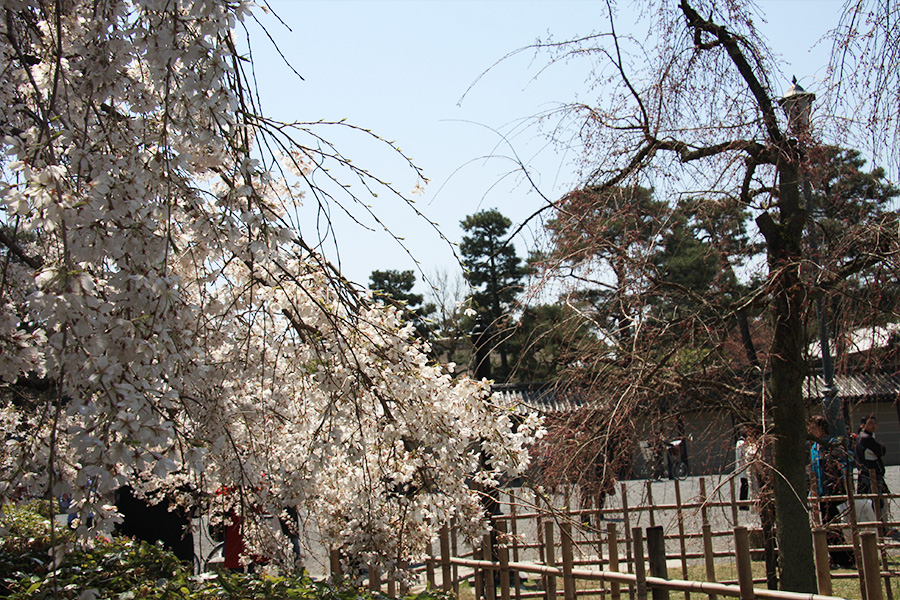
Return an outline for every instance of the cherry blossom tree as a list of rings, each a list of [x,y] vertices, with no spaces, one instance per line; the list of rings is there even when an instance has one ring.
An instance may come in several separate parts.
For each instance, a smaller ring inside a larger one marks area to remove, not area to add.
[[[4,154],[0,187],[0,375],[4,432],[0,495],[5,501],[25,494],[72,495],[84,535],[107,528],[115,517],[108,494],[127,483],[143,494],[164,494],[186,503],[226,489],[224,510],[242,515],[249,552],[274,557],[287,546],[259,517],[295,507],[317,523],[327,544],[392,565],[415,556],[451,516],[476,533],[483,525],[480,499],[464,482],[495,483],[500,473],[522,471],[528,460],[525,447],[540,425],[532,418],[514,430],[507,409],[490,404],[486,385],[452,375],[426,361],[427,349],[395,309],[381,305],[342,278],[289,224],[302,200],[329,202],[335,193],[315,182],[347,177],[403,201],[402,193],[349,161],[327,141],[322,123],[281,123],[265,117],[256,105],[248,56],[237,49],[235,30],[252,15],[250,3],[232,0],[13,0],[4,3],[0,25],[0,130]]]

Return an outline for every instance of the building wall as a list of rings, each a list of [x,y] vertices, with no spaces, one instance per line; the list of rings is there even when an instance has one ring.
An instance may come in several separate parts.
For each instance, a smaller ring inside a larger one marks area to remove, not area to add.
[[[734,463],[734,445],[736,441],[736,427],[731,414],[723,412],[699,412],[686,415],[683,421],[685,435],[688,439],[688,447],[691,475],[709,475],[731,473]],[[858,430],[861,417],[874,413],[879,424],[875,436],[886,447],[885,465],[890,466],[900,465],[900,417],[895,402],[886,400],[860,402],[853,405],[850,411],[851,422],[847,425],[851,434]],[[633,477],[648,477],[648,468],[641,442],[645,445],[653,439],[654,433],[646,427],[639,430],[634,450]],[[663,440],[667,441],[679,437],[676,425],[672,422],[661,432]]]
[[[691,475],[704,475],[719,474],[731,472],[734,460],[735,429],[731,415],[723,411],[700,411],[686,415],[682,418],[684,435],[688,444],[688,457]],[[676,422],[664,424],[662,431],[656,432],[652,431],[649,426],[639,427],[634,449],[633,478],[650,477],[650,466],[647,459],[651,452],[650,448],[655,438],[660,437],[664,443],[681,437]]]

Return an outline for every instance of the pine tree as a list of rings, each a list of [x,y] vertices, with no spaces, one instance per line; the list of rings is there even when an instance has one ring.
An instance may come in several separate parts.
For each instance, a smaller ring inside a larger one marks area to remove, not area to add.
[[[474,290],[473,298],[476,305],[491,325],[493,333],[493,344],[499,351],[503,378],[510,373],[505,340],[509,323],[508,311],[522,289],[521,283],[526,273],[513,245],[505,237],[512,222],[495,208],[467,216],[460,223],[466,234],[459,245],[466,279]]]

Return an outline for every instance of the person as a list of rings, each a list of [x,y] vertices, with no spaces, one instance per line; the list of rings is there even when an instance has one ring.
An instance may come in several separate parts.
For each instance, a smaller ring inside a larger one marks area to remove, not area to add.
[[[739,478],[739,500],[741,501],[740,510],[749,511],[750,507],[747,501],[758,497],[759,487],[757,477],[753,476],[751,464],[756,458],[758,433],[753,425],[748,424],[743,427],[735,446],[734,474]]]
[[[734,474],[738,476],[739,480],[739,500],[743,503],[749,499],[749,485],[747,467],[745,455],[746,440],[742,434],[735,443],[735,449]],[[741,503],[740,510],[749,510],[749,506]]]
[[[857,494],[870,494],[877,493],[871,482],[870,472],[874,471],[879,490],[884,494],[890,493],[884,481],[885,467],[883,458],[885,454],[885,446],[878,442],[875,436],[877,422],[874,415],[868,415],[861,420],[861,428],[858,434],[855,449],[855,456],[859,470],[857,481]]]
[[[838,506],[841,500],[835,496],[844,495],[844,473],[849,464],[840,439],[829,436],[829,427],[827,419],[822,416],[812,416],[808,424],[808,430],[812,443],[810,447],[810,464],[813,480],[818,497],[822,524],[828,528],[827,539],[829,547],[845,544],[839,525],[841,518],[841,512]],[[855,564],[853,552],[845,549],[829,549],[832,566],[840,568],[852,568]]]

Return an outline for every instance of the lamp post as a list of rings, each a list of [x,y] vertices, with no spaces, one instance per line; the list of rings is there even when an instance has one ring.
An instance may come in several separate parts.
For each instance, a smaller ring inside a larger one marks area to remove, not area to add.
[[[822,294],[817,294],[816,307],[823,376],[825,387],[822,399],[823,411],[828,421],[831,435],[847,438],[847,430],[836,385],[834,379],[834,367],[830,348],[827,322]],[[809,137],[809,121],[812,105],[815,99],[815,94],[804,90],[794,77],[786,95],[778,100],[787,114],[789,130],[801,143]],[[811,191],[808,176],[802,175],[802,191],[808,214],[812,212],[812,204]],[[814,228],[809,237],[813,254],[813,261],[818,264],[818,241]]]

